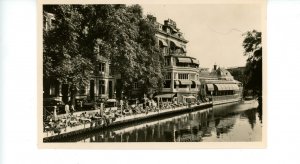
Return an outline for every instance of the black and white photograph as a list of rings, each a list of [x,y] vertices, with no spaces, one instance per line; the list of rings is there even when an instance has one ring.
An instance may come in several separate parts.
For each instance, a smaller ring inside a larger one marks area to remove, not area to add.
[[[151,4],[147,3],[135,4],[102,4],[96,3],[68,4],[68,0],[55,5],[46,1],[38,5],[38,66],[39,75],[38,94],[38,138],[40,147],[46,147],[55,144],[57,149],[60,145],[74,143],[71,147],[90,145],[113,144],[117,147],[136,145],[146,148],[151,145],[160,148],[159,144],[174,146],[178,144],[182,147],[208,147],[211,143],[215,148],[248,147],[261,148],[265,146],[266,138],[265,106],[266,94],[265,86],[266,74],[265,65],[266,59],[265,42],[266,10],[265,1],[209,3]]]

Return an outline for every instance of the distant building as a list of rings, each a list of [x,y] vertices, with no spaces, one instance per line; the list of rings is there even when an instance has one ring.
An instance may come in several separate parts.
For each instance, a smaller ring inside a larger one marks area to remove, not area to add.
[[[214,67],[210,72],[206,69],[207,70],[201,70],[200,68],[199,75],[199,76],[201,84],[200,97],[204,102],[206,98],[212,98],[214,104],[228,103],[231,102],[240,101],[242,97],[243,87],[242,83],[234,79],[230,72],[227,70],[223,68],[217,68],[217,65],[214,65]]]

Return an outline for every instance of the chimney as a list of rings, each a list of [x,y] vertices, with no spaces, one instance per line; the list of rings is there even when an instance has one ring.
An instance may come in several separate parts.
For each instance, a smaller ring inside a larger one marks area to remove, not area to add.
[[[218,65],[214,64],[214,70],[217,70],[217,66]]]

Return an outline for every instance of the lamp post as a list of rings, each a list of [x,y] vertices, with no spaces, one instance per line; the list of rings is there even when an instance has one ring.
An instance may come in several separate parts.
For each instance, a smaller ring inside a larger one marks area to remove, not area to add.
[[[123,94],[124,92],[122,90],[121,95],[120,103],[121,109],[121,115],[123,118]]]
[[[211,90],[211,100],[213,104],[213,92]]]

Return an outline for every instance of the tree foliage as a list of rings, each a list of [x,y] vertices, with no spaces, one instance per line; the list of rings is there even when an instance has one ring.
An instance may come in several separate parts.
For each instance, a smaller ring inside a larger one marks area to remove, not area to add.
[[[243,43],[244,51],[244,55],[248,56],[245,70],[245,74],[246,78],[245,81],[246,85],[246,89],[251,89],[255,91],[259,94],[263,93],[262,92],[262,53],[261,32],[259,32],[255,30],[251,31],[249,31],[242,35],[246,36],[245,37]]]
[[[106,58],[110,60],[114,71],[121,75],[123,86],[123,90],[130,90],[134,81],[141,81],[142,88],[145,93],[150,93],[161,88],[163,81],[162,71],[163,63],[163,56],[156,45],[155,34],[156,30],[153,23],[144,16],[141,6],[137,5],[128,6],[124,5],[44,5],[44,11],[55,14],[55,28],[48,31],[44,30],[44,50],[43,54],[44,74],[44,78],[51,77],[56,77],[60,81],[76,88],[86,84],[96,70],[96,66],[100,59]]]

